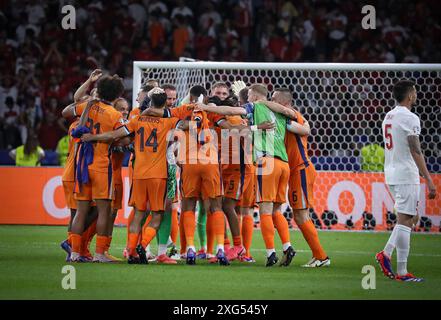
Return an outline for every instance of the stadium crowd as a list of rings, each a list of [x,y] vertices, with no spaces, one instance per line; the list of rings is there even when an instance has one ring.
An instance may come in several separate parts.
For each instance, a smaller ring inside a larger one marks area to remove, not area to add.
[[[310,1],[302,0],[290,1],[240,0],[218,1],[184,1],[132,0],[107,2],[98,0],[56,1],[23,0],[19,1],[1,1],[0,9],[0,149],[11,149],[25,143],[29,134],[37,133],[42,149],[55,151],[58,142],[67,132],[67,123],[60,118],[61,109],[72,100],[73,92],[87,77],[91,70],[97,67],[124,77],[125,96],[130,98],[132,87],[132,60],[176,60],[180,57],[219,61],[316,62],[401,62],[406,63],[441,62],[440,39],[441,35],[440,3],[436,1],[370,1],[376,7],[376,30],[362,30],[360,22],[363,16],[360,1]],[[73,4],[76,10],[76,30],[63,30],[61,26],[62,14],[61,9],[64,4]],[[325,155],[332,152],[325,140],[321,145],[313,145],[313,149],[325,148]],[[318,115],[316,109],[310,111]]]

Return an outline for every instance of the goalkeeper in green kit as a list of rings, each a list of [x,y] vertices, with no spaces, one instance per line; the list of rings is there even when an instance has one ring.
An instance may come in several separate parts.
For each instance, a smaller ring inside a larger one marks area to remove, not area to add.
[[[199,104],[201,110],[227,115],[241,115],[246,117],[251,125],[253,133],[253,161],[257,167],[256,174],[256,200],[259,205],[259,209],[262,235],[265,243],[267,254],[267,267],[275,265],[278,261],[274,243],[275,230],[276,228],[283,245],[283,256],[280,262],[280,266],[289,266],[296,253],[291,244],[288,224],[281,211],[281,205],[286,202],[286,193],[290,172],[285,144],[285,138],[287,118],[295,119],[296,115],[294,111],[283,106],[271,104],[267,107],[266,103],[268,92],[266,86],[259,84],[249,86],[248,97],[248,103],[241,107],[216,106]],[[275,130],[258,132],[256,126],[269,121],[275,124]]]

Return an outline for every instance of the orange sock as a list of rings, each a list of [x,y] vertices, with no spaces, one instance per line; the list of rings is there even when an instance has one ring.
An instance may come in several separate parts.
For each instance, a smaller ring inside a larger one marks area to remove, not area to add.
[[[290,242],[289,226],[288,223],[286,219],[280,211],[277,211],[276,213],[272,215],[272,217],[274,225],[278,232],[280,238],[283,244]]]
[[[303,224],[298,226],[302,233],[310,248],[312,252],[314,257],[321,260],[325,259],[327,256],[321,245],[318,237],[318,233],[314,225],[311,220],[309,220]]]
[[[72,233],[71,236],[71,240],[72,252],[78,253],[78,255],[81,251],[81,246],[82,242],[81,239],[81,235]]]
[[[218,247],[219,245],[223,246],[225,241],[225,216],[223,212],[224,211],[217,211],[212,213],[213,217],[212,216],[213,222],[213,227],[214,233]]]
[[[96,229],[97,219],[95,219],[89,227],[82,233],[81,240],[82,242],[80,255],[82,256],[86,256],[90,254],[89,251],[88,253],[90,243],[96,233]]]
[[[212,214],[208,213],[207,214],[206,230],[207,238],[207,253],[213,254],[214,248],[214,238],[215,240],[214,231],[214,227],[213,222],[214,222]]]
[[[179,229],[178,215],[178,211],[176,208],[172,210],[171,217],[171,230],[170,235],[171,239],[175,245],[177,242],[177,237]]]
[[[180,216],[179,228],[180,242],[180,253],[183,254],[186,252],[186,242],[184,225],[183,218],[183,212]]]
[[[109,251],[112,240],[112,236],[109,236],[107,237],[108,239],[106,246],[105,252],[108,252]]]
[[[196,226],[195,213],[194,211],[187,211],[183,213],[183,218],[184,228],[186,243],[186,247],[190,247],[190,246],[194,247],[194,238],[195,230]]]
[[[142,227],[141,233],[141,237],[140,241],[142,242],[140,242],[142,245],[143,241],[145,242],[144,238],[146,235],[146,229],[147,229],[152,218],[152,215],[151,214],[146,218],[145,222]]]
[[[149,226],[144,229],[143,231],[143,238],[141,244],[145,249],[148,245],[156,235],[156,229],[153,228]]]
[[[128,217],[127,228],[127,246],[128,248],[129,238],[130,230],[130,226],[134,218],[135,214],[135,209],[134,211],[133,207]]]
[[[241,246],[242,244],[242,240],[240,235],[238,236],[234,236],[233,239],[233,245],[236,246]]]
[[[268,213],[264,213],[260,215],[260,226],[263,239],[264,240],[266,249],[273,249],[275,248],[274,241],[275,231],[272,216],[272,214]]]
[[[128,241],[127,246],[129,253],[129,255],[134,256],[136,247],[138,244],[139,238],[139,234],[135,233],[129,233],[128,237]]]
[[[252,216],[251,215],[247,215],[243,217],[242,230],[243,244],[245,248],[246,252],[246,256],[251,256],[250,252],[250,248],[251,246],[253,233],[254,227],[254,220]]]
[[[108,241],[107,236],[98,236],[97,234],[96,241],[96,251],[95,249],[96,254],[104,254],[107,242]]]
[[[67,235],[68,233],[67,238],[67,240],[68,244],[72,246],[71,239],[72,232],[68,232]]]

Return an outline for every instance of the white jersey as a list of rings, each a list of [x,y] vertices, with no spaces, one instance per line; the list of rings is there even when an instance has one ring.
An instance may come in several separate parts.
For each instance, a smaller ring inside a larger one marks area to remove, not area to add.
[[[383,135],[385,147],[385,164],[384,168],[386,184],[390,185],[413,184],[420,184],[419,171],[411,154],[407,138],[412,135],[419,136],[421,130],[420,119],[406,107],[398,106],[387,113],[382,125]]]

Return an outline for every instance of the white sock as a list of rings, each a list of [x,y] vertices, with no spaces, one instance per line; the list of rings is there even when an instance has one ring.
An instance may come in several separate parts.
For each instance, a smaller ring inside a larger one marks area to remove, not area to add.
[[[270,257],[273,252],[276,252],[275,249],[266,249],[267,253],[267,257]]]
[[[146,253],[151,253],[150,248],[150,244],[146,246],[148,247],[145,248]]]
[[[398,231],[397,225],[396,225],[393,230],[384,249],[384,253],[391,258],[394,250],[396,246],[396,242]]]
[[[409,254],[410,246],[410,240],[411,228],[403,225],[395,225],[398,229],[396,241],[397,257],[397,273],[401,276],[407,274],[407,259]]]
[[[167,250],[167,245],[165,244],[159,244],[158,247],[158,255],[161,255],[166,254]]]
[[[173,244],[173,242],[170,236],[169,236],[166,246],[168,246],[172,244]]]
[[[224,250],[224,245],[222,245],[218,244],[216,248],[216,252],[217,252],[221,249],[223,252]]]
[[[291,243],[289,242],[285,243],[283,245],[283,251],[286,251],[291,245]]]

